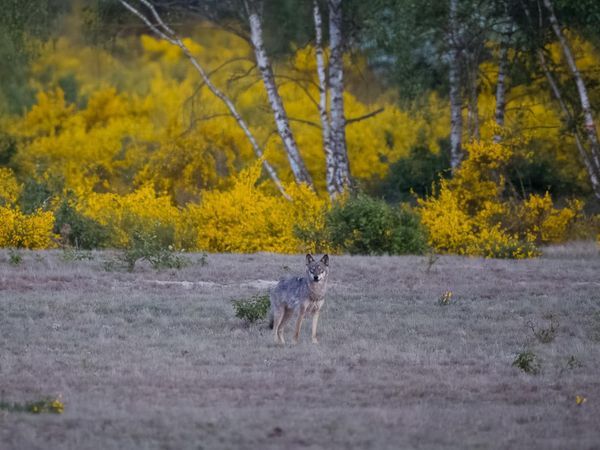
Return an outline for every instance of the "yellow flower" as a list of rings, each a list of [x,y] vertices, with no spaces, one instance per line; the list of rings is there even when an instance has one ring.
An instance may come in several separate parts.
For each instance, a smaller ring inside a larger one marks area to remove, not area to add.
[[[444,305],[448,305],[449,304],[453,294],[452,291],[446,291],[440,296],[439,301],[439,303]]]
[[[51,248],[55,246],[53,228],[55,219],[52,212],[44,211],[40,209],[31,214],[27,215],[23,213],[16,207],[12,208],[0,206],[0,247],[7,247],[37,249]]]

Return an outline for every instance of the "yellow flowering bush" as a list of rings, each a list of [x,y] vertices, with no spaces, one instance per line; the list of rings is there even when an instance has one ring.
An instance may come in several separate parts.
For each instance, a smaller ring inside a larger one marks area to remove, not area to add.
[[[181,211],[173,205],[170,197],[163,195],[157,195],[151,186],[144,186],[127,195],[121,195],[110,193],[90,193],[79,202],[78,207],[79,212],[101,224],[108,227],[110,234],[110,244],[119,248],[125,247],[129,244],[133,232],[140,232],[148,234],[163,233],[169,236],[161,236],[177,246],[183,246],[180,236],[181,226]]]
[[[240,172],[235,178],[231,188],[224,191],[209,191],[204,194],[200,204],[189,204],[185,212],[186,220],[196,231],[196,248],[213,252],[243,252],[268,251],[286,253],[294,253],[300,251],[314,251],[315,243],[304,243],[293,231],[296,226],[318,229],[324,227],[323,209],[327,207],[327,202],[321,199],[305,186],[289,185],[285,187],[294,201],[288,201],[278,194],[271,194],[257,183],[261,174],[261,161]]]
[[[17,208],[0,206],[0,247],[39,249],[49,248],[55,246],[54,239],[57,237],[53,234],[54,216],[52,212],[39,210],[31,214],[27,215],[23,213]]]
[[[325,250],[329,244],[324,240],[325,218],[329,203],[304,186],[285,184],[294,201],[289,202],[273,191],[269,182],[259,184],[260,168],[248,140],[221,101],[212,95],[179,49],[150,35],[125,35],[114,38],[114,53],[77,38],[82,31],[73,27],[74,35],[62,35],[41,46],[31,62],[29,83],[37,93],[37,103],[21,116],[7,118],[0,128],[15,144],[10,163],[21,178],[17,180],[10,169],[0,168],[1,244],[34,247],[52,245],[48,213],[37,212],[27,217],[15,206],[23,187],[40,185],[56,210],[56,230],[69,223],[72,237],[90,222],[78,218],[78,229],[67,207],[107,228],[110,238],[108,245],[121,248],[129,246],[133,232],[160,235],[178,248],[218,251],[270,251],[287,252]],[[505,168],[514,158],[511,146],[487,143],[499,131],[504,142],[521,149],[522,164],[530,160],[526,156],[534,148],[536,158],[556,161],[552,168],[561,178],[586,187],[586,172],[572,155],[572,138],[564,134],[560,113],[552,104],[544,80],[513,86],[504,129],[494,128],[495,84],[497,64],[482,63],[478,105],[484,142],[466,145],[468,156],[453,180],[442,180],[434,195],[419,201],[422,220],[429,230],[429,243],[438,250],[452,253],[525,258],[537,254],[533,245],[562,241],[581,212],[581,203],[573,202],[563,209],[555,208],[550,195],[531,195],[524,201],[508,201],[505,186]],[[394,91],[349,89],[344,94],[349,160],[358,185],[369,187],[389,177],[392,164],[410,156],[416,147],[438,155],[449,132],[447,101],[431,92],[412,105],[398,103]],[[231,76],[252,72],[253,49],[235,34],[199,24],[184,43],[209,68],[222,68],[211,73],[211,80],[231,97],[264,150],[266,156],[284,182],[293,179],[281,141],[272,133],[273,119],[262,84],[251,77]],[[318,193],[325,195],[325,166],[318,110],[312,101],[319,96],[314,47],[304,46],[291,58],[276,61],[278,74],[295,80],[278,85],[291,121],[295,137]],[[592,45],[578,40],[581,67],[589,69],[598,61]],[[349,79],[369,72],[365,58],[356,54],[349,68]],[[60,203],[71,190],[78,200],[66,204],[61,218]],[[549,47],[554,62],[561,57],[557,45]],[[351,120],[381,109],[380,113],[364,120]],[[520,145],[530,138],[536,146]],[[72,79],[71,88],[63,82]]]
[[[21,190],[21,187],[13,173],[11,169],[8,168],[0,167],[0,205],[11,205],[16,203]]]
[[[528,199],[524,201],[520,207],[519,217],[521,226],[534,235],[537,243],[555,243],[563,241],[569,228],[573,223],[575,219],[582,215],[583,203],[579,200],[570,201],[567,207],[560,209],[555,208],[550,194],[547,191],[544,196],[534,194],[530,195]]]
[[[504,171],[513,154],[510,146],[487,142],[466,144],[468,157],[457,170],[453,179],[440,181],[439,193],[418,201],[420,209],[422,223],[429,229],[429,244],[439,251],[468,255],[479,255],[489,257],[520,258],[532,257],[539,254],[535,244],[561,241],[565,239],[569,227],[582,210],[582,203],[574,200],[564,209],[555,209],[549,193],[544,196],[532,195],[524,202],[510,201],[506,199]]]

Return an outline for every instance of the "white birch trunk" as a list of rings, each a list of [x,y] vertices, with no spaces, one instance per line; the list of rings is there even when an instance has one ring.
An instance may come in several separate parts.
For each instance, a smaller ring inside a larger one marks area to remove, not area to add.
[[[508,68],[508,45],[506,42],[502,42],[500,50],[497,81],[496,90],[495,121],[498,128],[503,128],[505,121],[506,95],[506,72]],[[493,139],[493,142],[498,143],[501,141],[501,136],[499,132],[495,132]]]
[[[576,128],[574,131],[574,136],[577,148],[588,175],[593,192],[596,198],[600,199],[600,165],[595,164],[586,150]],[[568,122],[574,122],[574,119],[563,98],[558,85],[548,67],[543,52],[538,50],[538,55],[542,69],[550,86],[551,90]]]
[[[246,136],[250,143],[257,157],[263,159],[262,165],[278,189],[286,199],[291,200],[291,198],[286,192],[273,167],[263,157],[263,152],[250,129],[244,120],[238,112],[235,106],[228,96],[226,95],[212,83],[205,70],[185,45],[175,34],[162,20],[152,5],[146,0],[141,0],[142,3],[150,9],[159,25],[155,25],[143,14],[124,0],[120,0],[121,4],[127,9],[142,20],[157,36],[173,45],[179,47],[184,55],[188,58],[193,66],[200,75],[207,88],[218,98],[223,102]]]
[[[330,49],[329,68],[330,100],[331,131],[330,138],[335,157],[335,186],[340,194],[351,186],[351,182],[345,131],[346,121],[344,113],[344,102],[343,95],[344,91],[343,78],[343,47],[342,24],[342,0],[328,0],[329,12]]]
[[[329,115],[327,109],[327,80],[324,56],[322,26],[322,17],[319,5],[317,0],[313,0],[313,16],[315,28],[315,44],[317,72],[319,83],[319,101],[318,105],[319,113],[322,129],[322,137],[325,156],[326,168],[326,188],[331,199],[335,198],[339,191],[335,181],[336,169],[336,158],[331,143],[331,132],[329,119]]]
[[[550,15],[550,22],[554,32],[557,37],[567,64],[575,80],[579,96],[584,119],[584,128],[590,143],[590,148],[591,158],[595,166],[600,168],[600,144],[589,98],[585,83],[578,69],[573,55],[567,40],[562,31],[555,14],[551,0],[542,0]]]
[[[477,141],[480,141],[480,126],[478,104],[478,69],[476,60],[474,59],[471,63],[469,78],[469,94],[468,117],[468,128],[470,137]]]
[[[312,187],[313,183],[301,156],[291,128],[287,113],[276,85],[272,67],[264,46],[262,24],[262,19],[256,6],[253,0],[245,1],[251,32],[251,41],[255,53],[257,65],[261,74],[275,121],[278,132],[283,142],[293,174],[297,183],[305,183]]]
[[[451,145],[450,152],[450,160],[452,171],[455,172],[462,159],[462,105],[461,88],[460,65],[460,51],[458,41],[458,35],[457,12],[458,7],[457,0],[450,0],[450,34],[451,46],[449,66],[449,86],[450,90],[449,95],[450,99],[451,121],[450,141]]]

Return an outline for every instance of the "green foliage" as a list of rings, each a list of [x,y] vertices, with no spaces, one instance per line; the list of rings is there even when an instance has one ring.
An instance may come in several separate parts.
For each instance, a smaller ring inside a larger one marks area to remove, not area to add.
[[[17,151],[17,146],[14,137],[7,133],[0,130],[0,166],[4,166],[8,164]]]
[[[52,32],[56,29],[53,25],[54,19],[69,7],[68,3],[63,0],[10,0],[8,1],[0,1],[0,8],[2,12],[0,16],[0,59],[3,63],[0,67],[0,77],[2,81],[0,85],[0,112],[4,110],[10,113],[20,113],[25,108],[29,108],[34,101],[33,90],[28,84],[28,64],[39,49],[33,43],[32,37],[47,39]]]
[[[563,163],[557,158],[547,154],[541,150],[536,152],[535,158],[527,157],[521,154],[517,153],[513,159],[507,166],[506,173],[507,179],[510,185],[516,189],[518,194],[524,198],[533,193],[542,195],[548,192],[555,196],[569,197],[585,195],[589,189],[584,180],[578,179],[566,170]]]
[[[361,194],[349,198],[345,201],[334,204],[326,218],[326,227],[329,239],[332,245],[339,250],[353,254],[423,254],[426,249],[426,235],[417,215],[406,206],[393,207],[381,200]]]
[[[144,260],[150,263],[153,268],[158,269],[181,269],[189,263],[188,259],[184,257],[174,249],[173,245],[169,243],[165,240],[165,230],[160,227],[156,227],[155,232],[151,233],[146,231],[133,231],[130,237],[129,243],[127,247],[120,255],[119,259],[124,265],[128,271],[133,271],[137,262]]]
[[[293,235],[302,242],[304,248],[314,253],[326,253],[332,250],[327,229],[323,227],[316,227],[311,224],[300,225],[298,224],[294,224],[293,229]],[[327,209],[323,210],[325,217],[328,213]]]
[[[534,374],[538,374],[540,370],[540,365],[535,354],[530,351],[523,351],[518,354],[512,364],[512,366],[516,367],[527,373]]]
[[[9,249],[9,264],[14,266],[18,266],[19,265],[23,262],[23,258],[21,252],[17,249],[13,248]]]
[[[22,191],[19,198],[19,204],[22,211],[26,214],[30,214],[41,208],[42,209],[46,210],[53,195],[53,189],[46,183],[39,182],[32,178],[28,178],[24,183]]]
[[[92,254],[91,250],[84,250],[68,246],[63,247],[62,260],[67,261],[73,262],[74,261],[93,260],[94,258],[93,254]]]
[[[415,195],[421,197],[431,194],[432,187],[437,183],[440,178],[449,175],[449,161],[448,154],[441,150],[437,155],[423,145],[411,148],[409,156],[402,158],[390,165],[388,174],[373,190],[376,194],[381,196],[390,202],[404,202],[414,200]]]
[[[37,401],[22,403],[11,403],[0,401],[0,409],[9,412],[25,412],[35,414],[47,413],[60,414],[64,412],[64,405],[62,401],[56,398],[47,397]]]
[[[77,249],[88,249],[101,248],[105,246],[110,238],[108,227],[102,225],[96,221],[78,212],[75,207],[75,200],[71,195],[62,200],[59,206],[55,212],[55,233],[60,233],[63,240],[63,244],[69,244]]]
[[[252,323],[258,320],[265,318],[270,308],[270,303],[269,296],[264,294],[257,294],[248,299],[240,299],[232,301],[236,317],[237,317],[249,323]]]

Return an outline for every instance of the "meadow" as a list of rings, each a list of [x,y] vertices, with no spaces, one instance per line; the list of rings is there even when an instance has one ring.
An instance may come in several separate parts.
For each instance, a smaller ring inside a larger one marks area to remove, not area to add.
[[[597,448],[600,442],[600,257],[596,243],[585,242],[546,248],[542,257],[523,260],[499,260],[474,257],[442,256],[437,260],[427,256],[332,256],[329,294],[320,320],[319,345],[311,345],[306,321],[299,345],[275,346],[266,320],[249,325],[235,317],[231,300],[264,293],[280,276],[303,271],[303,255],[251,254],[208,254],[206,266],[199,264],[200,255],[189,255],[192,264],[180,270],[157,271],[142,264],[132,272],[104,270],[110,252],[91,252],[91,259],[80,260],[59,250],[23,251],[20,263],[6,250],[0,250],[0,405],[0,449],[82,449],[355,448],[533,448],[580,449]],[[5,406],[37,401],[46,397],[60,399],[65,409],[61,414],[33,414]],[[513,365],[519,353],[535,356],[528,371]]]

